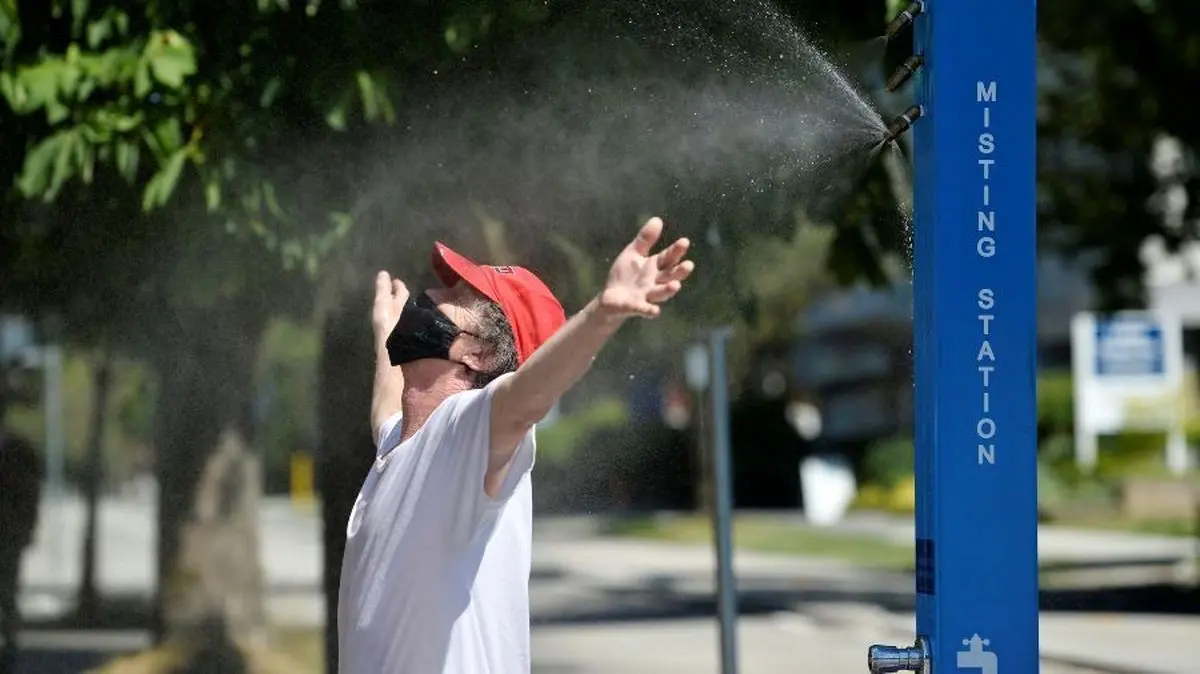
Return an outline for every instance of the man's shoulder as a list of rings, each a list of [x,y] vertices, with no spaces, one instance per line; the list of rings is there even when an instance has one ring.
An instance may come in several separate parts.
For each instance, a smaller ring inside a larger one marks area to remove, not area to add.
[[[478,414],[482,414],[490,410],[490,401],[496,390],[506,378],[510,377],[513,373],[508,373],[498,377],[482,387],[464,390],[454,393],[440,404],[437,411],[446,411],[453,415],[457,415],[474,412]]]

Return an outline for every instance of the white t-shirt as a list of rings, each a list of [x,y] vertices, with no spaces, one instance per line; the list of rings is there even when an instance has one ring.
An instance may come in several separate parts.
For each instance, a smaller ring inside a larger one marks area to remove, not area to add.
[[[339,595],[339,674],[527,674],[530,670],[528,583],[531,569],[532,515],[530,471],[535,460],[535,432],[531,429],[518,448],[500,493],[493,499],[485,494],[483,484],[488,462],[491,399],[499,379],[484,388],[455,394],[439,405],[424,425],[409,439],[400,444],[400,415],[394,416],[381,428],[378,457],[360,492],[349,519]]]

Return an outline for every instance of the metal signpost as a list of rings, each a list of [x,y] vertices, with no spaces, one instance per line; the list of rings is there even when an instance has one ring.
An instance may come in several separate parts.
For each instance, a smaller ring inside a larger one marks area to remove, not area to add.
[[[710,338],[711,371],[713,384],[711,391],[713,440],[712,445],[715,495],[714,502],[716,536],[718,604],[721,644],[721,674],[737,674],[736,626],[737,622],[737,593],[733,562],[732,535],[733,501],[729,383],[727,372],[726,346],[732,331],[728,328],[716,328]]]
[[[909,8],[915,34],[916,112],[897,122],[913,126],[915,167],[914,206],[914,348],[916,375],[917,580],[916,643],[912,648],[872,647],[868,659],[872,672],[914,671],[941,674],[1032,674],[1039,670],[1037,577],[1035,203],[1036,1],[1020,0],[998,4],[949,0],[924,0]]]
[[[39,345],[36,340],[33,324],[22,316],[0,314],[0,367],[40,368],[42,375],[45,478],[42,491],[48,502],[47,512],[44,516],[51,541],[55,544],[54,557],[59,573],[65,573],[66,528],[63,523],[66,493],[65,474],[65,431],[62,387],[64,376],[63,347],[52,342]],[[1,387],[7,382],[0,382]]]
[[[716,560],[716,595],[718,608],[720,659],[721,674],[734,674],[738,671],[737,652],[737,593],[732,544],[733,496],[731,452],[729,384],[727,364],[727,342],[733,332],[728,326],[711,330],[706,344],[698,342],[689,345],[684,356],[684,374],[687,385],[694,393],[701,394],[710,387],[711,436],[708,440],[712,489],[711,501]]]

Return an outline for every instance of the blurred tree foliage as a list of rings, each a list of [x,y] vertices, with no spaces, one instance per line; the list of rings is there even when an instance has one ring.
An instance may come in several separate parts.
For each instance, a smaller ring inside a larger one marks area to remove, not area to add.
[[[25,3],[7,0],[0,9],[0,34],[5,62],[0,88],[10,108],[4,118],[6,171],[25,198],[54,199],[73,179],[90,185],[109,169],[135,187],[143,211],[162,206],[175,189],[189,182],[219,225],[255,235],[285,264],[312,268],[352,227],[350,212],[360,177],[347,170],[340,181],[322,173],[321,185],[313,185],[295,148],[328,147],[331,151],[355,141],[356,121],[394,122],[401,89],[432,79],[431,72],[470,54],[473,68],[489,61],[477,55],[483,36],[516,35],[542,19],[557,28],[568,16],[586,11],[533,2],[408,3],[246,2],[198,20],[191,2],[138,5],[83,0]],[[1138,296],[1139,244],[1148,235],[1162,235],[1170,246],[1193,238],[1196,198],[1191,199],[1183,226],[1169,227],[1149,204],[1164,186],[1150,174],[1146,159],[1158,134],[1170,134],[1191,149],[1196,141],[1183,104],[1170,104],[1178,82],[1194,80],[1198,36],[1182,29],[1198,10],[1185,0],[1162,2],[1055,3],[1040,8],[1045,90],[1042,113],[1043,233],[1049,245],[1098,255],[1097,279],[1113,302]],[[860,0],[822,5],[783,1],[784,9],[828,44],[868,40],[904,2]],[[867,207],[858,225],[845,215],[830,262],[846,277],[876,268],[869,261],[883,251],[900,249],[894,228],[870,228],[880,210]],[[1124,25],[1141,37],[1115,42],[1104,38],[1110,26]],[[1187,171],[1169,178],[1194,191],[1197,179]]]
[[[242,2],[213,7],[193,2],[0,1],[0,93],[7,105],[0,109],[0,178],[4,183],[0,255],[4,306],[46,318],[62,318],[70,342],[113,344],[151,362],[158,376],[154,430],[160,481],[160,635],[195,635],[197,627],[218,624],[244,638],[261,634],[263,617],[253,511],[258,483],[256,461],[244,450],[256,431],[278,436],[279,427],[254,428],[254,364],[268,316],[311,307],[311,285],[279,269],[315,270],[317,260],[349,230],[350,218],[336,206],[350,202],[359,175],[336,153],[363,144],[363,128],[395,121],[393,81],[425,79],[438,63],[457,59],[487,33],[500,34],[540,18],[537,2],[466,3]],[[201,498],[219,500],[215,518],[196,509]],[[338,171],[317,171],[325,162],[338,164]],[[275,382],[293,389],[305,382]]]
[[[1200,126],[1196,126],[1191,90],[1184,84],[1200,81],[1200,5],[1190,0],[1065,0],[1038,4],[1041,72],[1039,185],[1041,237],[1045,245],[1083,256],[1094,263],[1094,279],[1108,308],[1136,306],[1142,301],[1142,246],[1150,237],[1161,240],[1169,251],[1196,241],[1200,222],[1200,177],[1196,172],[1196,152],[1200,145]],[[1183,164],[1156,176],[1149,161],[1156,142],[1165,137],[1176,139],[1183,149]]]
[[[208,211],[230,230],[243,229],[258,237],[287,266],[302,264],[310,268],[350,227],[349,215],[334,209],[303,210],[307,199],[320,198],[323,204],[349,203],[357,177],[347,170],[337,182],[323,172],[321,186],[304,179],[314,164],[331,160],[320,152],[298,157],[295,149],[342,146],[358,122],[395,122],[396,83],[422,74],[474,46],[484,34],[507,32],[542,17],[541,4],[530,0],[448,3],[260,0],[225,4],[218,13],[196,1],[133,3],[85,0],[5,1],[0,6],[0,43],[5,59],[0,90],[8,104],[6,156],[21,161],[15,184],[22,197],[53,201],[72,180],[91,185],[100,172],[111,171],[139,190],[142,210],[151,211],[166,204],[178,188],[194,181]]]

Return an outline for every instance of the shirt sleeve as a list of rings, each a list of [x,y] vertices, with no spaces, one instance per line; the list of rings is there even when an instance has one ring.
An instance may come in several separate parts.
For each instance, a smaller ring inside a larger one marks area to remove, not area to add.
[[[379,436],[376,440],[377,451],[377,455],[385,454],[394,449],[401,441],[403,428],[401,423],[402,419],[402,413],[398,412],[390,416],[380,427]]]
[[[439,450],[439,462],[453,485],[457,501],[453,525],[459,534],[468,540],[475,535],[481,525],[491,520],[497,511],[510,499],[525,476],[529,474],[535,462],[536,446],[534,428],[529,430],[519,444],[511,460],[504,482],[495,497],[489,497],[484,490],[484,481],[489,463],[491,439],[490,435],[492,398],[499,383],[508,375],[504,375],[483,388],[453,396],[448,402],[452,403],[447,412],[447,441]]]

